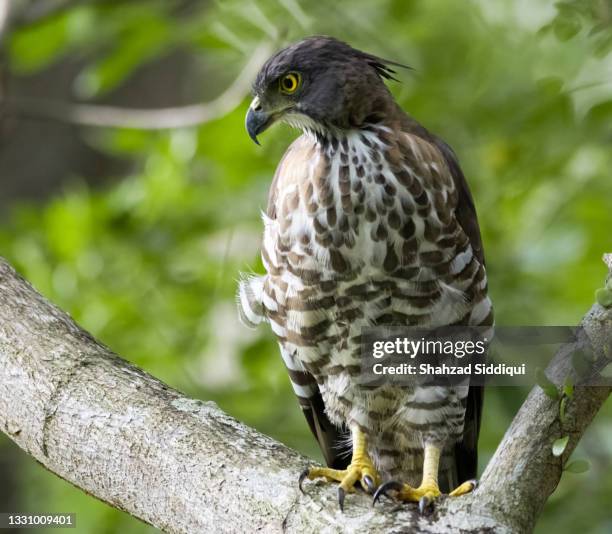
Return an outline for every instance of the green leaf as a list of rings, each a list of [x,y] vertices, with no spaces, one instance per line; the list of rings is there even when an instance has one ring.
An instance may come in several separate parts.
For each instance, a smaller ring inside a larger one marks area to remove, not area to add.
[[[554,23],[553,29],[556,36],[561,42],[566,41],[570,39],[576,35],[581,29],[581,24],[579,20],[567,17],[559,17]]]
[[[564,80],[558,77],[552,76],[548,76],[537,80],[537,87],[543,91],[547,96],[553,97],[559,95],[563,89],[564,84]]]
[[[563,387],[563,394],[567,397],[571,399],[573,397],[574,389],[572,378],[568,375],[565,380]]]
[[[583,15],[588,14],[583,6],[582,6],[580,1],[567,1],[565,2],[559,2],[555,3],[555,7],[558,12],[558,16],[563,16],[569,18],[576,17],[582,14]]]
[[[48,18],[35,25],[28,26],[20,31],[13,32],[9,40],[9,49],[13,66],[20,72],[32,72],[53,62],[67,49],[69,42],[67,27],[67,15],[61,16]]]
[[[602,306],[607,308],[612,306],[612,290],[605,288],[601,288],[596,291],[595,296],[598,303]]]
[[[571,462],[565,466],[564,471],[576,474],[583,473],[590,469],[590,463],[588,460],[580,459]]]
[[[561,400],[560,404],[559,415],[560,421],[562,425],[564,425],[566,421],[566,405],[568,397],[564,396]]]
[[[556,440],[555,441],[552,446],[552,451],[553,455],[557,457],[561,456],[564,452],[567,446],[569,440],[569,436],[565,436]]]
[[[544,372],[541,368],[536,368],[536,383],[539,385],[546,395],[553,399],[557,399],[559,397],[559,393],[554,383],[550,381]]]
[[[602,38],[597,40],[596,44],[593,51],[596,58],[603,58],[609,53],[612,48],[612,35],[607,35]]]

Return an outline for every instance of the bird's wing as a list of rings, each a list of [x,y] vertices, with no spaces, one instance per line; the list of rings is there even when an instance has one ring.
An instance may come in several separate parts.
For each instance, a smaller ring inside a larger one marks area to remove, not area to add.
[[[474,202],[466,180],[453,150],[442,140],[434,136],[410,117],[406,117],[402,128],[405,132],[418,138],[430,146],[424,151],[440,169],[447,169],[458,193],[455,215],[456,219],[469,239],[474,254],[483,267],[485,263],[483,246]],[[466,408],[463,435],[463,439],[456,444],[454,454],[459,482],[475,478],[477,474],[477,448],[484,397],[484,387],[472,385],[464,402]],[[435,147],[433,151],[428,149]]]
[[[404,115],[402,121],[402,130],[409,135],[414,136],[438,150],[426,150],[426,154],[436,163],[446,163],[439,168],[447,167],[458,194],[458,200],[455,212],[456,218],[470,241],[473,252],[482,265],[486,265],[475,205],[465,177],[460,167],[457,156],[449,145],[441,139],[435,136],[408,115]]]
[[[484,253],[478,220],[473,199],[465,177],[459,165],[457,157],[452,149],[445,142],[438,138],[434,138],[433,142],[440,151],[445,160],[458,193],[458,200],[455,212],[456,217],[459,223],[468,237],[474,254],[482,265],[485,266],[485,260]]]
[[[320,392],[317,387],[315,393],[307,397],[297,396],[304,415],[314,436],[317,440],[327,465],[336,469],[343,469],[347,468],[350,462],[350,455],[346,455],[346,446],[349,441],[349,433],[347,429],[339,429],[330,422],[325,412],[325,406]],[[314,378],[308,373],[303,373],[306,375],[314,382]]]
[[[289,376],[303,413],[311,430],[319,445],[326,463],[330,467],[337,469],[344,469],[350,464],[350,457],[346,455],[346,445],[349,441],[349,429],[336,427],[326,415],[324,402],[316,381],[311,374],[303,370],[292,369],[286,364]],[[267,211],[267,216],[271,219],[276,219],[278,208],[277,204],[279,181],[291,180],[290,175],[296,172],[303,163],[305,144],[302,136],[293,142],[285,153],[278,166],[273,179],[269,193]],[[290,357],[284,354],[285,365]]]
[[[453,150],[442,140],[435,138],[434,142],[442,154],[446,162],[458,193],[458,198],[455,216],[470,241],[473,252],[481,264],[485,266],[485,258],[477,215],[473,199],[466,180]],[[455,459],[459,483],[476,477],[478,464],[477,449],[484,398],[484,386],[470,386],[466,401],[466,408],[463,435],[463,439],[455,445]]]

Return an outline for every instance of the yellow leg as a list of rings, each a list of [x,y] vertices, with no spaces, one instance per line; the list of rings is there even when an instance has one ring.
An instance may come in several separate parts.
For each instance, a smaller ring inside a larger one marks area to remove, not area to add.
[[[419,511],[423,514],[433,502],[442,495],[438,485],[438,474],[441,449],[433,445],[427,444],[424,451],[423,475],[421,485],[417,488],[394,481],[387,482],[379,487],[374,496],[374,502],[378,501],[381,495],[387,495],[387,492],[393,491],[397,500],[412,502],[419,502]],[[452,497],[463,495],[472,491],[476,485],[476,481],[466,481],[448,495]]]
[[[317,478],[324,478],[328,481],[335,481],[339,482],[338,495],[340,508],[343,509],[344,500],[345,494],[354,490],[355,483],[359,481],[364,490],[370,493],[374,492],[380,482],[380,478],[375,468],[367,451],[367,442],[365,434],[356,426],[352,430],[352,457],[350,465],[344,470],[340,470],[323,467],[312,467],[305,470],[300,477],[300,489],[304,479],[313,480]]]
[[[414,488],[406,484],[402,485],[397,494],[397,498],[402,501],[419,502],[419,511],[424,512],[427,507],[438,498],[441,494],[438,484],[438,474],[441,449],[432,445],[426,445],[424,451],[424,457],[422,481],[418,488]]]

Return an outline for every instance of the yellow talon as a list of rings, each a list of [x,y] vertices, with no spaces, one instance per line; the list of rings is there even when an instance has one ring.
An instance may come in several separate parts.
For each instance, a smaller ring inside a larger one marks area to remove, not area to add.
[[[306,478],[313,480],[319,478],[324,478],[328,481],[334,481],[339,482],[338,496],[339,500],[340,508],[343,509],[344,498],[345,494],[354,491],[354,484],[359,481],[364,490],[370,493],[374,493],[380,482],[380,477],[367,451],[366,438],[362,431],[357,427],[352,431],[353,445],[353,452],[350,465],[344,470],[340,470],[324,467],[312,467],[305,470],[300,477],[300,490],[303,480]]]
[[[440,454],[440,449],[432,445],[426,445],[424,451],[423,478],[419,487],[415,488],[407,484],[402,484],[396,481],[389,481],[379,487],[374,496],[374,504],[379,499],[381,495],[387,495],[388,490],[395,492],[395,496],[398,500],[419,503],[419,511],[424,514],[429,508],[442,494],[438,485],[438,473]],[[463,495],[470,492],[475,488],[477,483],[474,479],[463,483],[449,494],[450,497],[455,497]]]
[[[451,492],[449,494],[450,497],[455,497],[464,495],[473,491],[477,486],[477,480],[469,480],[461,484]]]
[[[442,494],[437,484],[422,484],[418,487],[414,488],[406,484],[404,484],[399,491],[397,495],[398,499],[403,501],[418,502],[424,498],[431,502],[432,502]]]

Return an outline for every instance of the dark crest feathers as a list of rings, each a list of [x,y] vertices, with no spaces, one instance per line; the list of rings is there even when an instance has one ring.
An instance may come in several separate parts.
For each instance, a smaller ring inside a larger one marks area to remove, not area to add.
[[[389,67],[391,66],[398,67],[410,70],[414,70],[413,68],[407,65],[361,52],[369,65],[374,68],[379,76],[386,79],[394,80],[399,82],[399,80],[393,76],[397,72]]]
[[[413,70],[410,66],[395,61],[382,58],[356,49],[344,42],[329,36],[318,35],[306,38],[279,51],[268,60],[261,70],[254,84],[255,90],[272,81],[285,71],[294,68],[296,63],[302,66],[309,66],[318,61],[322,63],[328,60],[342,58],[362,60],[376,71],[381,78],[399,81],[393,76],[397,72],[390,67],[397,67]]]

